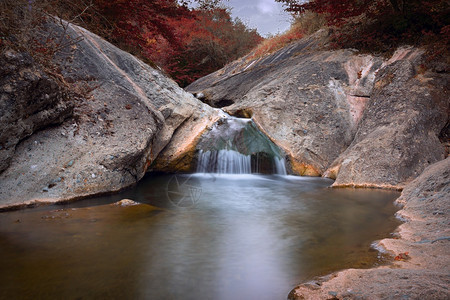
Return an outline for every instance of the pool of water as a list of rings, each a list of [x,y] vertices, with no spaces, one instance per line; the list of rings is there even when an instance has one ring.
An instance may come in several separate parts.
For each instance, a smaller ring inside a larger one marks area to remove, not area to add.
[[[0,214],[0,299],[89,299],[93,298],[106,299],[285,299],[292,288],[298,283],[329,272],[349,267],[366,268],[383,262],[383,256],[370,246],[373,241],[386,237],[399,225],[393,215],[397,209],[392,202],[400,193],[390,191],[355,189],[330,189],[331,180],[318,178],[260,175],[172,175],[147,176],[134,188],[114,196],[89,199],[71,204],[44,207]],[[126,197],[144,204],[126,207],[109,204]]]

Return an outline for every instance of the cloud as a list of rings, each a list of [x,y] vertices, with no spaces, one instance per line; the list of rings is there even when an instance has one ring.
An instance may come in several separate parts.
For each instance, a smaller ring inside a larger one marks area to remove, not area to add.
[[[265,35],[270,34],[274,34],[285,31],[289,27],[290,21],[290,16],[282,9],[282,5],[272,0],[231,0],[225,2],[228,6],[232,7],[232,13],[233,17],[238,17],[252,28],[256,28],[260,34]]]
[[[271,14],[277,11],[278,9],[275,2],[272,0],[260,0],[257,6],[260,12],[261,12],[264,14]]]

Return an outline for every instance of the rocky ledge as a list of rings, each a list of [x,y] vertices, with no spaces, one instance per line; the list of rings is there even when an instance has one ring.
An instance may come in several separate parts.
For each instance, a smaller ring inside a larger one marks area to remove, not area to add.
[[[404,207],[397,214],[404,222],[398,229],[397,237],[381,240],[378,244],[381,248],[390,253],[395,257],[392,264],[374,269],[349,269],[336,273],[299,285],[289,295],[288,299],[449,299],[450,273],[450,255],[449,248],[450,238],[448,201],[450,197],[450,157],[430,166],[417,178],[405,187],[400,197],[396,202]]]

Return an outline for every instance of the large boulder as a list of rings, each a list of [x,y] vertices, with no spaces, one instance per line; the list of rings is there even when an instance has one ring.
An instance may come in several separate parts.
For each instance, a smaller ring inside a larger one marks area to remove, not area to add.
[[[408,56],[382,67],[377,73],[369,104],[365,110],[352,144],[336,160],[325,175],[336,178],[334,186],[362,186],[396,188],[401,189],[404,185],[420,175],[427,166],[441,160],[446,157],[445,149],[438,137],[448,121],[448,111],[450,102],[448,93],[449,83],[448,74],[442,74],[421,70],[420,51],[400,50],[405,52]]]
[[[68,47],[58,54],[55,63],[70,90],[79,95],[74,104],[73,115],[58,126],[32,125],[43,129],[24,139],[30,133],[22,134],[21,141],[16,147],[8,168],[0,174],[0,206],[24,205],[39,202],[68,200],[94,194],[116,191],[136,183],[144,174],[157,156],[170,140],[173,134],[181,125],[188,131],[195,127],[202,132],[194,123],[200,121],[205,127],[216,112],[179,88],[175,82],[141,61],[82,28],[71,24],[49,23],[49,33],[64,34]],[[26,93],[34,110],[41,113],[52,106],[40,101],[40,95],[51,95],[52,89],[45,86],[44,91],[37,93]],[[58,114],[45,124],[52,124],[69,114]],[[2,106],[2,115],[11,114],[9,106]]]

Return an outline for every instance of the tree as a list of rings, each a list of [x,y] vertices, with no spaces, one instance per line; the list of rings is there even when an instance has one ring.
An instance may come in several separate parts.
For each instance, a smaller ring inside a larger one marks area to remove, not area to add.
[[[328,25],[335,28],[333,39],[336,45],[385,51],[401,43],[420,44],[432,40],[448,44],[449,39],[448,35],[449,17],[449,3],[445,0],[344,0],[340,1],[328,0],[311,0],[306,2],[299,0],[275,0],[284,4],[286,10],[294,14],[301,14],[308,10],[324,15],[328,21]]]
[[[3,0],[0,4],[0,9],[7,18],[0,18],[0,46],[6,45],[5,37],[23,35],[23,28],[35,28],[37,23],[45,24],[45,16],[55,15],[73,21],[149,63],[157,65],[174,78],[183,87],[196,79],[222,67],[228,62],[244,55],[259,43],[262,39],[256,31],[249,29],[239,20],[232,20],[229,10],[222,4],[222,0],[62,0],[44,0],[40,1],[26,0]],[[34,34],[27,33],[27,39],[23,39],[22,45],[33,45],[36,52],[43,53],[53,49],[48,38],[36,38]],[[22,18],[31,11],[40,11],[39,18]],[[34,8],[29,9],[30,2]],[[23,23],[30,24],[23,27]]]
[[[260,42],[264,39],[253,29],[249,29],[238,19],[232,20],[229,9],[217,7],[213,9],[196,9],[191,12],[195,15],[195,19],[189,18],[173,19],[171,27],[177,28],[177,35],[183,40],[183,49],[173,60],[171,65],[166,67],[169,74],[183,86],[187,85],[194,80],[210,73],[222,67],[227,63],[240,57],[246,54]]]

